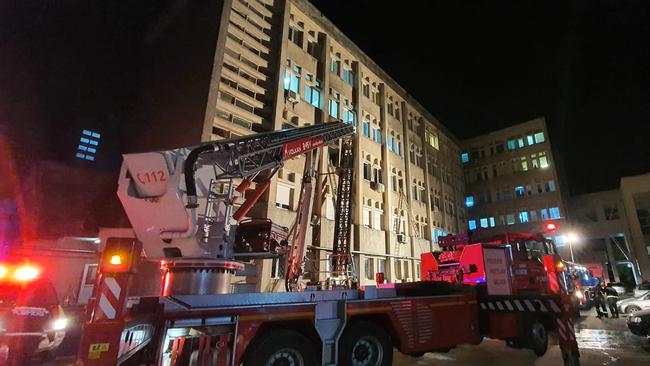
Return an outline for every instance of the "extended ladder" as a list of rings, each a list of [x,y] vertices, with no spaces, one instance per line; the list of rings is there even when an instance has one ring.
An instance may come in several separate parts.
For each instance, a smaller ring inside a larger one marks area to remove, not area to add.
[[[332,260],[332,276],[335,281],[339,280],[346,283],[350,278],[351,252],[350,242],[351,232],[352,191],[354,160],[353,141],[349,139],[342,140],[339,174],[339,180],[336,195],[335,227],[334,236]]]

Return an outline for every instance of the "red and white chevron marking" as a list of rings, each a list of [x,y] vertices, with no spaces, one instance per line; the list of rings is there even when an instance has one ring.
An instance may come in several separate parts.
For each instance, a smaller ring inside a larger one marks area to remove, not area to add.
[[[122,289],[118,281],[113,277],[104,277],[100,289],[96,311],[96,320],[114,320],[119,314],[118,312],[121,307],[122,300],[121,302]]]
[[[544,301],[540,299],[516,299],[514,300],[502,300],[481,302],[480,305],[481,309],[485,310],[500,311],[508,311],[550,313],[561,313],[561,309],[555,301],[551,300]]]

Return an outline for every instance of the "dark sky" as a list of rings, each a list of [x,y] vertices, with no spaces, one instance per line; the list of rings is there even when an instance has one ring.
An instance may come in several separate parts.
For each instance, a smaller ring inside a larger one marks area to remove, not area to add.
[[[560,147],[572,194],[617,188],[621,176],[650,172],[650,2],[618,0],[504,1],[377,1],[311,0],[323,13],[457,136],[463,139],[541,116],[547,117],[553,143]]]
[[[554,143],[561,148],[572,193],[617,188],[620,176],[650,172],[650,127],[650,2],[644,0],[476,1],[446,1],[312,0],[323,13],[461,139],[541,116],[547,117]],[[111,170],[118,164],[124,135],[136,133],[123,126],[132,113],[136,99],[133,95],[143,63],[140,56],[143,33],[177,1],[169,0],[109,1],[91,0],[26,0],[22,1],[0,1],[0,132],[8,130],[20,138],[17,154],[22,157],[73,160],[75,142],[82,127],[101,129],[105,164]],[[32,166],[23,162],[22,169]]]

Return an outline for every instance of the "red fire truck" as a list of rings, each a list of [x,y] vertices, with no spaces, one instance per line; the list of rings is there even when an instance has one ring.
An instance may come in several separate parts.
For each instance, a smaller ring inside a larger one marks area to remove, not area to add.
[[[557,332],[565,365],[579,365],[579,354],[570,317],[569,301],[562,293],[531,292],[506,292],[504,286],[470,286],[442,281],[433,281],[355,288],[356,281],[344,277],[349,273],[353,152],[350,138],[355,129],[348,124],[331,123],[213,142],[172,151],[125,155],[117,192],[133,227],[105,238],[96,289],[83,332],[78,359],[80,365],[302,365],[391,365],[393,350],[412,355],[447,350],[461,344],[479,344],[484,337],[502,339],[543,355],[548,345],[548,334]],[[342,140],[333,247],[333,275],[319,291],[299,286],[306,249],[305,238],[310,219],[319,148]],[[286,233],[265,220],[244,221],[247,212],[262,195],[273,173],[287,160],[305,154],[305,171],[295,226]],[[253,257],[285,259],[287,293],[229,293],[230,277],[243,268],[243,261]],[[140,278],[138,271],[144,263],[159,262],[164,271],[160,296],[139,296],[129,290]],[[491,274],[509,270],[504,249],[490,254],[496,259],[485,263],[484,270]],[[257,186],[237,208],[235,203],[254,181]],[[240,221],[245,232],[237,233]]]

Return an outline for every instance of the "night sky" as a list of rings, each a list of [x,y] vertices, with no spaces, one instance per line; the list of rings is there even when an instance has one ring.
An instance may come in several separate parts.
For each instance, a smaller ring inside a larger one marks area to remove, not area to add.
[[[617,0],[549,1],[375,1],[311,0],[324,14],[459,138],[467,138],[541,116],[546,116],[553,142],[560,149],[572,194],[618,188],[620,176],[650,173],[650,2]]]
[[[617,188],[621,176],[650,172],[650,127],[650,2],[617,0],[549,1],[372,1],[312,0],[320,10],[459,138],[466,138],[545,115],[551,130],[552,142],[560,147],[572,194]],[[81,128],[101,129],[103,154],[95,166],[114,170],[118,164],[124,135],[131,133],[127,125],[137,100],[133,95],[143,63],[140,54],[144,33],[180,1],[164,0],[116,1],[70,0],[0,1],[0,132],[7,132],[15,139],[19,158],[71,160]],[[22,162],[23,170],[31,166]]]

